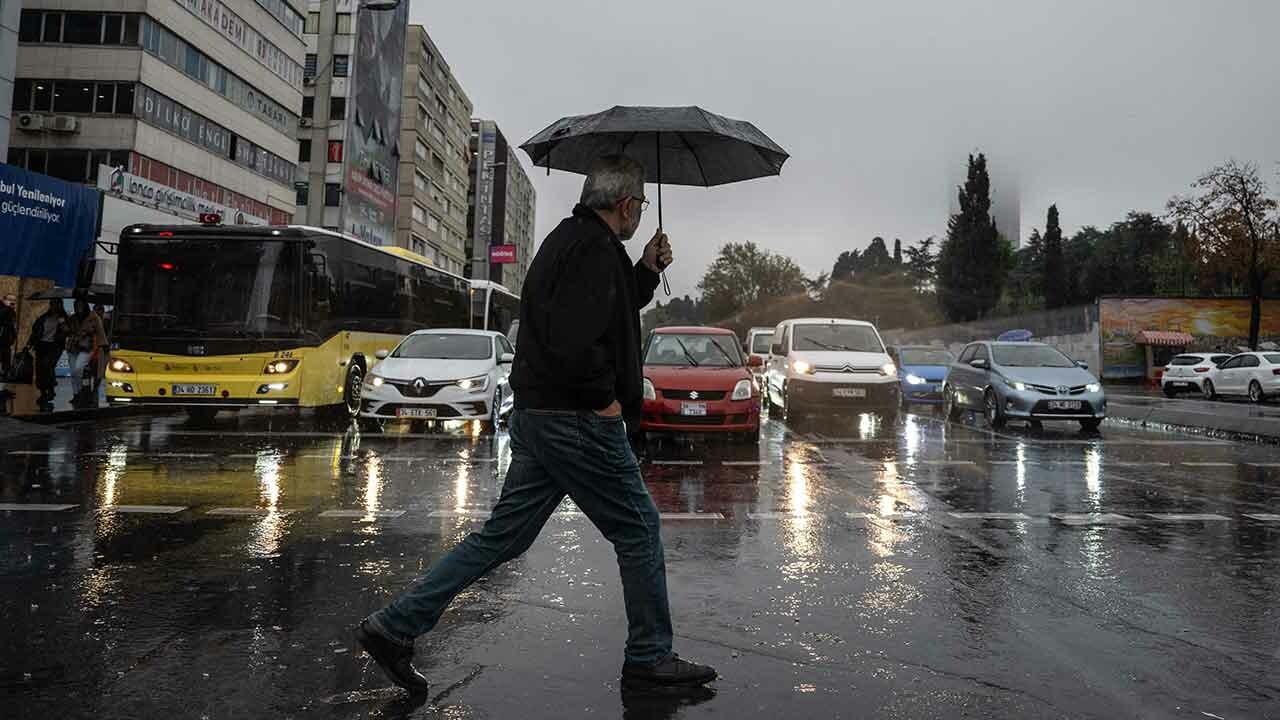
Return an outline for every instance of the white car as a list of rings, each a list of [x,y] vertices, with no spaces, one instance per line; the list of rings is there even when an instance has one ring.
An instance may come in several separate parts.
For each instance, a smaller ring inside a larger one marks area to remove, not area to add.
[[[1203,393],[1203,380],[1209,377],[1211,371],[1231,357],[1230,354],[1184,353],[1173,357],[1162,373],[1161,382],[1163,393],[1169,398],[1175,397],[1180,392],[1191,392]]]
[[[409,335],[391,352],[377,351],[378,361],[363,379],[360,418],[367,420],[411,419],[416,420],[474,420],[493,426],[511,410],[511,398],[508,377],[514,357],[513,349],[504,335],[493,331],[454,329],[420,330]]]
[[[1233,356],[1208,373],[1208,377],[1203,382],[1203,394],[1206,399],[1213,399],[1219,395],[1247,396],[1251,402],[1260,403],[1269,397],[1280,395],[1280,352],[1247,352]]]
[[[762,363],[762,369],[767,362],[774,339],[774,327],[752,327],[748,332],[747,339],[744,349],[749,357],[759,357]]]
[[[874,412],[888,422],[896,421],[901,396],[897,368],[887,353],[878,331],[871,323],[846,319],[814,318],[787,320],[776,327],[765,379],[765,399],[774,417],[812,410],[824,410],[832,412]]]

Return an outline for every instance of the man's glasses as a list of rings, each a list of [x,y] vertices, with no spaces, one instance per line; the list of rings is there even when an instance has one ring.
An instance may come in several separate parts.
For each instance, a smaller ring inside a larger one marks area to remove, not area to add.
[[[641,211],[643,212],[647,211],[650,205],[650,201],[642,197],[632,196],[632,199],[639,200],[641,203]]]

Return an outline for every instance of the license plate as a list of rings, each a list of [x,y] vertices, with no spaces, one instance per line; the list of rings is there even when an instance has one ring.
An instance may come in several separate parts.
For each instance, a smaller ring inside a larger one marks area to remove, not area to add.
[[[1051,410],[1080,410],[1082,407],[1082,401],[1060,400],[1052,400],[1048,402],[1048,408]]]
[[[397,411],[397,417],[404,418],[410,418],[433,419],[437,417],[437,410],[434,408],[399,408]]]
[[[216,385],[210,384],[173,384],[171,389],[172,395],[176,396],[183,395],[214,395],[216,392]]]
[[[681,410],[681,414],[687,416],[707,416],[707,407],[706,403],[682,403]]]
[[[833,388],[832,393],[833,397],[845,398],[865,398],[867,393],[865,389],[859,388]]]

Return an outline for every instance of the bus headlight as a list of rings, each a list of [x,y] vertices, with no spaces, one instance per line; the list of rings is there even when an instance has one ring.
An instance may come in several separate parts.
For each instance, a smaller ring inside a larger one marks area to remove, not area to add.
[[[110,365],[110,369],[115,372],[122,373],[133,373],[134,369],[130,363],[122,359],[116,359],[111,361]]]
[[[730,399],[735,401],[748,400],[752,397],[753,385],[751,380],[747,379],[741,379],[735,386]]]
[[[484,391],[488,385],[489,376],[480,376],[456,381],[456,386],[463,390],[468,390],[476,392]]]
[[[290,372],[295,369],[299,361],[295,359],[287,359],[283,360],[274,360],[268,364],[263,370],[264,374],[284,374]]]

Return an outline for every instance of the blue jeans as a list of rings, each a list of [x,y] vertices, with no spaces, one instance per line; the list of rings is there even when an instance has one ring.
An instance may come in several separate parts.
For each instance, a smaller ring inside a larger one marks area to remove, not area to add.
[[[672,633],[659,513],[643,482],[621,418],[604,418],[590,412],[515,410],[510,421],[512,459],[500,497],[481,531],[469,535],[388,606],[366,618],[376,632],[399,644],[412,647],[414,638],[431,630],[454,597],[481,576],[527,551],[566,494],[614,546],[620,570],[629,629],[625,655],[628,662],[652,665],[671,653]]]

